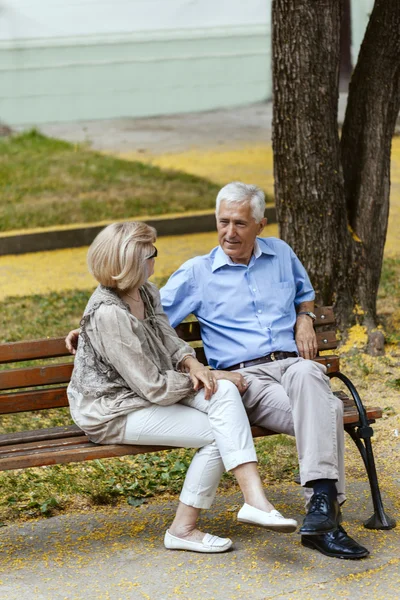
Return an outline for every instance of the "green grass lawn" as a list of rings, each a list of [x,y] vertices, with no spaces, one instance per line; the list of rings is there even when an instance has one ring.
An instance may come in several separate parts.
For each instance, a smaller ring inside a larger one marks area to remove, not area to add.
[[[167,171],[138,162],[125,161],[94,152],[83,145],[76,145],[45,137],[34,130],[20,135],[0,139],[0,231],[78,223],[90,223],[95,221],[130,218],[143,215],[155,215],[213,208],[219,186],[205,179],[181,172]]]

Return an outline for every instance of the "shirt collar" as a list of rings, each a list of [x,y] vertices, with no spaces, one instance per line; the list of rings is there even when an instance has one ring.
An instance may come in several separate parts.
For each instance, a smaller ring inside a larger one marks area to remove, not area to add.
[[[225,254],[221,247],[222,246],[218,246],[215,251],[213,258],[212,265],[212,272],[226,265],[237,267],[244,267],[247,265],[242,265],[233,262],[229,256]],[[254,245],[253,254],[251,259],[250,264],[259,258],[263,254],[275,256],[276,253],[268,244],[267,238],[256,238]]]

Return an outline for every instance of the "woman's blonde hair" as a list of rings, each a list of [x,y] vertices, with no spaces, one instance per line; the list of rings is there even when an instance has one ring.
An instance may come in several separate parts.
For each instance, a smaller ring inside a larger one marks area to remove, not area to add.
[[[88,269],[100,284],[123,291],[136,287],[140,287],[147,279],[147,267],[146,260],[154,251],[153,243],[156,239],[156,230],[145,223],[132,221],[112,224],[103,229],[96,237],[89,249],[87,257]]]

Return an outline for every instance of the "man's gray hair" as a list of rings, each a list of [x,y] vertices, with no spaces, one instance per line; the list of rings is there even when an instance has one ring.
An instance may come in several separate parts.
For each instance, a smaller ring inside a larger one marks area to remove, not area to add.
[[[239,204],[249,202],[251,207],[252,215],[256,222],[259,223],[264,216],[265,208],[265,196],[263,191],[255,185],[247,184],[238,181],[234,181],[224,186],[219,192],[216,199],[216,215],[218,216],[221,202],[225,202],[228,204],[235,203]]]

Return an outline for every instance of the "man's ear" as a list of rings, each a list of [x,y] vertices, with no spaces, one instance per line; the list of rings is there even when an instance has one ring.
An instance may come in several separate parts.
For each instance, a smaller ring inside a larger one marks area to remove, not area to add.
[[[264,228],[267,224],[267,218],[263,218],[259,223],[259,229],[258,234],[260,234],[263,230]]]

